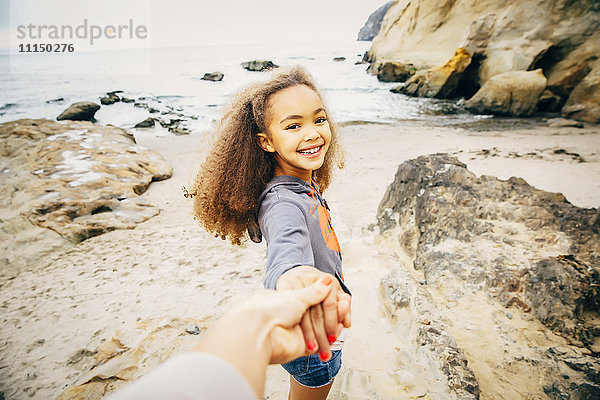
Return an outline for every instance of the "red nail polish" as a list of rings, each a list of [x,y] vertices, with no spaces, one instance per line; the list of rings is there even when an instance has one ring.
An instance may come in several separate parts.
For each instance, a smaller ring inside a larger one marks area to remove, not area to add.
[[[333,282],[333,280],[331,276],[326,276],[322,278],[322,283],[327,286],[331,285]]]
[[[327,337],[330,344],[334,343],[336,340],[336,336],[332,335],[328,335]]]
[[[317,346],[315,342],[311,340],[308,340],[306,344],[309,351],[312,352],[317,348]]]
[[[329,352],[320,352],[319,354],[319,358],[324,362],[328,360],[329,356]]]

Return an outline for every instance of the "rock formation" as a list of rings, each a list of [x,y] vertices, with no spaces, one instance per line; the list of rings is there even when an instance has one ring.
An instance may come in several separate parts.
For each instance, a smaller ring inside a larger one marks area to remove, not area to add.
[[[358,34],[357,41],[371,41],[379,32],[381,28],[381,24],[386,12],[390,8],[394,1],[390,1],[385,4],[372,13],[370,15],[364,26],[360,30]]]
[[[157,366],[171,356],[177,353],[191,350],[198,342],[198,335],[207,329],[204,321],[189,319],[149,320],[138,322],[135,330],[117,330],[112,339],[104,343],[97,352],[84,351],[83,357],[89,358],[92,366],[89,372],[85,374],[73,385],[69,387],[59,396],[57,400],[95,399],[99,400],[128,383],[137,379],[149,370]]]
[[[459,48],[448,62],[441,66],[420,71],[411,77],[402,88],[401,92],[408,95],[423,97],[446,98],[456,97],[460,80],[465,70],[471,63],[471,56],[464,48]]]
[[[135,144],[133,137],[128,131],[112,126],[99,126],[89,122],[56,122],[42,119],[38,120],[25,119],[0,124],[0,163],[2,171],[1,197],[2,211],[0,218],[2,227],[0,237],[5,246],[5,254],[1,260],[2,264],[23,264],[69,242],[76,243],[115,229],[132,229],[138,224],[159,213],[158,209],[143,200],[138,196],[146,191],[151,182],[169,178],[172,170],[159,155]],[[15,249],[26,247],[17,254]]]
[[[388,61],[412,63],[423,69],[439,66],[452,59],[455,49],[463,49],[471,58],[470,63],[454,77],[458,80],[458,89],[447,96],[461,96],[468,99],[492,77],[507,72],[541,69],[547,80],[547,93],[543,101],[547,101],[550,94],[557,96],[551,109],[562,110],[563,116],[593,123],[600,122],[598,77],[600,73],[600,3],[593,0],[574,1],[570,0],[539,0],[483,2],[475,0],[418,0],[393,3],[384,17],[380,33],[374,38],[372,47],[365,55],[365,61],[382,63]],[[548,112],[548,104],[542,103],[539,108]],[[426,78],[422,84],[428,85]]]
[[[597,357],[600,350],[600,209],[584,209],[573,206],[561,194],[545,192],[531,187],[522,179],[513,177],[506,181],[488,176],[477,177],[455,158],[441,153],[408,161],[399,166],[394,182],[389,186],[379,206],[378,221],[380,232],[393,238],[413,259],[413,269],[423,272],[426,286],[437,293],[435,301],[447,304],[446,318],[462,324],[460,307],[467,307],[462,299],[488,298],[496,304],[513,310],[487,329],[499,333],[497,341],[487,344],[500,350],[501,358],[490,361],[486,368],[507,368],[497,373],[518,375],[521,369],[528,371],[532,379],[539,379],[539,390],[554,399],[575,398],[595,398],[600,395],[600,362]],[[515,313],[521,321],[544,324],[546,339],[528,345],[528,355],[519,354],[521,344],[512,338],[519,332],[520,337],[528,335],[523,325],[511,325]],[[386,287],[387,298],[392,304],[404,303],[397,294],[406,291],[396,275],[381,283]],[[469,365],[487,363],[472,356],[467,358]],[[461,349],[471,355],[468,342]],[[414,293],[403,297],[416,302]]]
[[[58,121],[64,120],[81,121],[95,121],[94,117],[95,113],[99,110],[101,106],[95,103],[91,102],[78,102],[74,103],[70,106],[57,117]]]
[[[533,71],[512,71],[496,75],[489,79],[477,93],[467,101],[465,105],[467,109],[473,112],[481,114],[508,115],[513,116],[529,116],[535,113],[540,96],[545,89],[547,80],[540,69]]]

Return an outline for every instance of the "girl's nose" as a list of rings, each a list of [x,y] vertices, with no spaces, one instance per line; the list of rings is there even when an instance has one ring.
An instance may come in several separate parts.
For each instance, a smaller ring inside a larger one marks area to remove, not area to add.
[[[315,129],[311,127],[307,127],[305,132],[304,139],[306,141],[314,140],[318,138],[320,135]]]

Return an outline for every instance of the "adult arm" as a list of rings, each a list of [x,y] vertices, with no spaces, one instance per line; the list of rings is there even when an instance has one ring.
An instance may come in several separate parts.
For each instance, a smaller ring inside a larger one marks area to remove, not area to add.
[[[311,306],[318,304],[326,298],[333,286],[333,279],[326,277],[303,289],[277,292],[272,290],[266,290],[252,297],[239,306],[231,310],[209,329],[192,353],[176,356],[142,378],[115,394],[110,400],[152,399],[261,399],[263,394],[266,369],[269,363],[285,363],[306,354],[305,340],[299,324],[303,316]]]

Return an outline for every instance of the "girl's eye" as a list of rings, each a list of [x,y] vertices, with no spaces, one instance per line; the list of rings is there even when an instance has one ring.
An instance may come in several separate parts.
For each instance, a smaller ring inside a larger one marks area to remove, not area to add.
[[[322,123],[326,121],[327,121],[326,117],[319,117],[318,119],[317,117],[316,123]]]
[[[287,130],[292,129],[296,129],[300,127],[300,125],[296,123],[288,125],[285,129]]]

